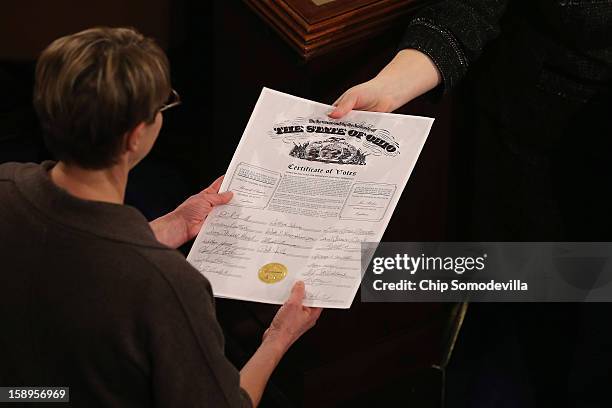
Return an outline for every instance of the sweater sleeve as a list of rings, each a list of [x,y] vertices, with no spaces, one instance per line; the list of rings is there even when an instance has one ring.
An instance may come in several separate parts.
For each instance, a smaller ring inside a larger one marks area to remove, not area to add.
[[[253,406],[249,396],[240,386],[240,374],[224,355],[224,337],[216,318],[213,295],[209,282],[177,253],[167,256],[149,253],[146,257],[155,264],[159,278],[148,289],[150,302],[147,311],[149,347],[152,365],[151,374],[155,407],[234,407],[247,408]]]
[[[428,55],[436,65],[442,76],[444,92],[452,89],[465,74],[471,63],[480,56],[485,45],[499,34],[499,21],[505,10],[508,0],[445,0],[424,8],[410,21],[400,45],[399,49],[415,49]]]

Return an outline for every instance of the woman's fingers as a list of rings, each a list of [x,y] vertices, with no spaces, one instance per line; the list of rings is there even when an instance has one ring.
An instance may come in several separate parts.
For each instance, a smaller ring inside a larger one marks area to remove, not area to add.
[[[229,191],[224,192],[216,194],[207,194],[206,196],[206,200],[213,206],[221,205],[226,204],[232,199],[233,195],[233,193]]]
[[[210,186],[203,190],[203,192],[208,193],[217,193],[223,181],[225,175],[221,175],[223,176],[218,177]]]
[[[288,304],[298,305],[301,306],[305,295],[305,287],[304,282],[301,281],[297,281],[293,286],[289,297],[287,301]]]
[[[357,102],[358,98],[355,92],[351,92],[350,90],[342,96],[335,104],[336,106],[334,110],[329,114],[330,118],[339,119],[343,117],[352,110],[353,110]]]

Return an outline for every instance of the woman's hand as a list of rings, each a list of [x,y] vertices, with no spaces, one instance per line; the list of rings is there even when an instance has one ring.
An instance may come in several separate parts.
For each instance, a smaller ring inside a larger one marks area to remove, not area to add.
[[[303,301],[305,294],[305,286],[303,282],[299,281],[294,284],[289,298],[279,309],[269,327],[263,335],[263,344],[268,343],[274,343],[286,350],[304,333],[314,326],[323,309],[303,306]]]
[[[249,395],[254,406],[258,405],[269,377],[280,360],[289,348],[301,335],[314,326],[321,313],[322,309],[302,306],[305,293],[305,285],[300,281],[295,283],[288,299],[279,309],[270,326],[264,334],[262,343],[255,353],[242,369],[240,375],[240,385]]]
[[[371,80],[353,87],[348,90],[334,102],[335,109],[331,112],[329,116],[336,119],[341,118],[352,110],[358,110],[378,112],[391,112],[401,105],[401,100],[397,94],[397,87],[393,85],[395,81],[389,78],[383,78],[377,77]]]
[[[328,115],[332,118],[339,119],[352,110],[362,110],[380,112],[390,112],[395,110],[417,97],[441,84],[441,76],[436,66],[430,58],[422,52],[411,49],[407,49],[399,52],[393,60],[373,79],[349,89],[334,103],[335,109]]]
[[[231,192],[218,193],[219,189],[223,180],[223,176],[221,176],[208,187],[199,193],[190,197],[173,211],[151,222],[150,225],[158,241],[172,248],[177,248],[195,237],[199,232],[205,219],[213,208],[218,205],[226,204],[231,200],[232,196]]]

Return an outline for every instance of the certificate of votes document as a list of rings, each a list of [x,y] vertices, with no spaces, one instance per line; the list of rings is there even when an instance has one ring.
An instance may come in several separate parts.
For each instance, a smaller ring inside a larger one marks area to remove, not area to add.
[[[187,258],[190,263],[209,279],[215,296],[280,305],[286,300],[295,281],[302,280],[307,288],[304,305],[329,308],[349,308],[354,298],[362,277],[361,242],[379,242],[384,232],[429,133],[434,119],[394,114],[353,111],[340,120],[330,119],[327,114],[333,110],[330,106],[264,88],[225,175],[221,190],[235,193],[230,204],[217,207],[209,214]]]

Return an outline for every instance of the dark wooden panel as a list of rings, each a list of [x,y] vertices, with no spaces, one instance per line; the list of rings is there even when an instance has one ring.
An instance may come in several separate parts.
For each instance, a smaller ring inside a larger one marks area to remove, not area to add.
[[[337,0],[318,6],[310,0],[245,0],[246,3],[303,57],[307,59],[332,51],[374,36],[397,25],[402,23],[403,18],[428,2],[424,0],[363,0],[357,1]]]
[[[318,5],[312,0],[273,0],[282,6],[284,4],[292,9],[296,13],[306,22],[312,26],[324,20],[336,17],[362,8],[372,4],[381,3],[381,0],[329,0]],[[392,0],[396,2],[399,0]]]

